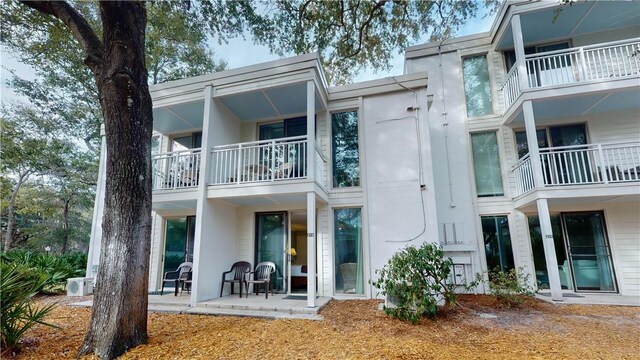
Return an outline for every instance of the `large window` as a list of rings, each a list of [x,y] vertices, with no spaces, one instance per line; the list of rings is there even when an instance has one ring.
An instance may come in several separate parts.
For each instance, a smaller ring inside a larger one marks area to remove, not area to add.
[[[335,275],[335,293],[364,294],[362,234],[361,208],[338,208],[334,210],[334,219],[335,267],[334,271]]]
[[[503,188],[502,177],[500,167],[500,163],[496,132],[484,132],[471,134],[472,147],[476,186],[478,196],[482,197],[489,196],[502,196],[504,193]]]
[[[487,268],[490,272],[496,270],[505,272],[515,268],[512,248],[511,244],[508,220],[507,216],[486,216],[481,218],[485,253],[487,264]]]
[[[493,113],[491,93],[487,60],[485,55],[463,58],[463,69],[464,85],[468,117],[474,117],[486,115]]]
[[[359,156],[358,137],[358,115],[357,111],[349,111],[332,114],[332,153],[333,175],[333,187],[345,187],[360,186]]]

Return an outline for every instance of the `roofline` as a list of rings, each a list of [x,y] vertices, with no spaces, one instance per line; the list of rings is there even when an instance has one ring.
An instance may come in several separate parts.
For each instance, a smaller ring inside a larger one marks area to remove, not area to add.
[[[426,72],[418,72],[410,74],[395,76],[345,85],[332,87],[328,89],[329,100],[332,101],[349,99],[364,96],[376,95],[393,92],[404,91],[410,89],[427,88],[428,77]]]
[[[297,56],[290,57],[237,68],[218,72],[210,74],[191,77],[167,82],[150,86],[150,92],[153,98],[154,93],[159,92],[166,93],[175,91],[177,93],[183,92],[179,88],[185,86],[193,87],[194,84],[202,83],[202,88],[207,85],[218,85],[215,83],[226,83],[233,82],[233,78],[244,75],[262,72],[268,70],[274,70],[278,73],[287,73],[290,66],[302,64],[306,62],[312,62],[314,63],[306,68],[315,70],[322,85],[326,89],[328,86],[318,53],[314,52]],[[258,78],[261,75],[256,74]]]
[[[479,47],[492,44],[498,35],[504,32],[504,25],[510,23],[509,19],[516,14],[558,6],[559,3],[539,0],[534,1],[524,0],[506,0],[500,7],[489,31],[453,38],[412,46],[405,49],[405,61],[409,59],[420,57],[435,55],[439,53],[446,53],[474,47]]]

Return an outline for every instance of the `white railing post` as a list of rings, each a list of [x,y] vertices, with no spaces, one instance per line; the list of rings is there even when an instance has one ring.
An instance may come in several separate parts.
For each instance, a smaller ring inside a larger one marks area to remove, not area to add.
[[[272,140],[270,144],[271,167],[271,181],[275,181],[276,165],[275,167],[276,159],[276,153],[275,155],[276,145],[275,140]]]
[[[600,172],[602,175],[604,183],[607,184],[609,183],[609,176],[607,167],[605,163],[604,158],[602,146],[602,144],[597,144],[597,151],[600,164]]]
[[[239,185],[241,181],[241,166],[240,162],[242,150],[242,145],[240,144],[239,143],[238,148],[236,154],[236,180]]]
[[[579,62],[579,73],[580,77],[578,81],[586,81],[586,71],[584,55],[584,48],[580,46],[578,54]]]

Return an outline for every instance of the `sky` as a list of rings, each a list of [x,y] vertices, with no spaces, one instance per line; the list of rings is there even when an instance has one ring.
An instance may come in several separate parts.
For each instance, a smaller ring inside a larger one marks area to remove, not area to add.
[[[255,45],[249,40],[244,40],[240,38],[230,39],[228,43],[220,45],[212,41],[212,46],[216,58],[226,60],[228,64],[228,68],[232,69],[279,59],[279,55],[271,54],[266,46]],[[8,69],[16,71],[17,75],[28,80],[34,80],[34,72],[30,67],[20,63],[2,46],[0,49],[0,79],[1,83],[0,94],[3,104],[6,100],[10,101],[18,99],[11,89],[6,86],[6,81],[11,75]],[[371,70],[365,70],[354,78],[354,82],[366,81],[390,76],[401,75],[403,71],[404,61],[403,53],[397,53],[392,60],[392,68],[388,71],[380,71],[376,74]],[[460,36],[473,34],[488,31],[493,21],[495,16],[484,17],[484,12],[480,10],[478,16],[468,22],[460,28],[456,36]]]

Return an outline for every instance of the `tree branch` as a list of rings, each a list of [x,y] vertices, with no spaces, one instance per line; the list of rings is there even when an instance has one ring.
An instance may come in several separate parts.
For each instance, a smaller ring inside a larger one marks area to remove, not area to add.
[[[376,12],[384,6],[389,0],[379,0],[375,5],[369,13],[367,19],[363,22],[359,28],[358,39],[358,48],[352,53],[346,57],[351,57],[355,56],[361,52],[363,45],[363,36],[370,24],[373,20]]]
[[[95,72],[102,62],[103,58],[102,44],[89,24],[70,4],[64,1],[34,1],[20,0],[23,4],[42,13],[50,15],[62,21],[71,31],[74,36],[81,46],[85,53],[86,57],[84,62],[91,70]]]

